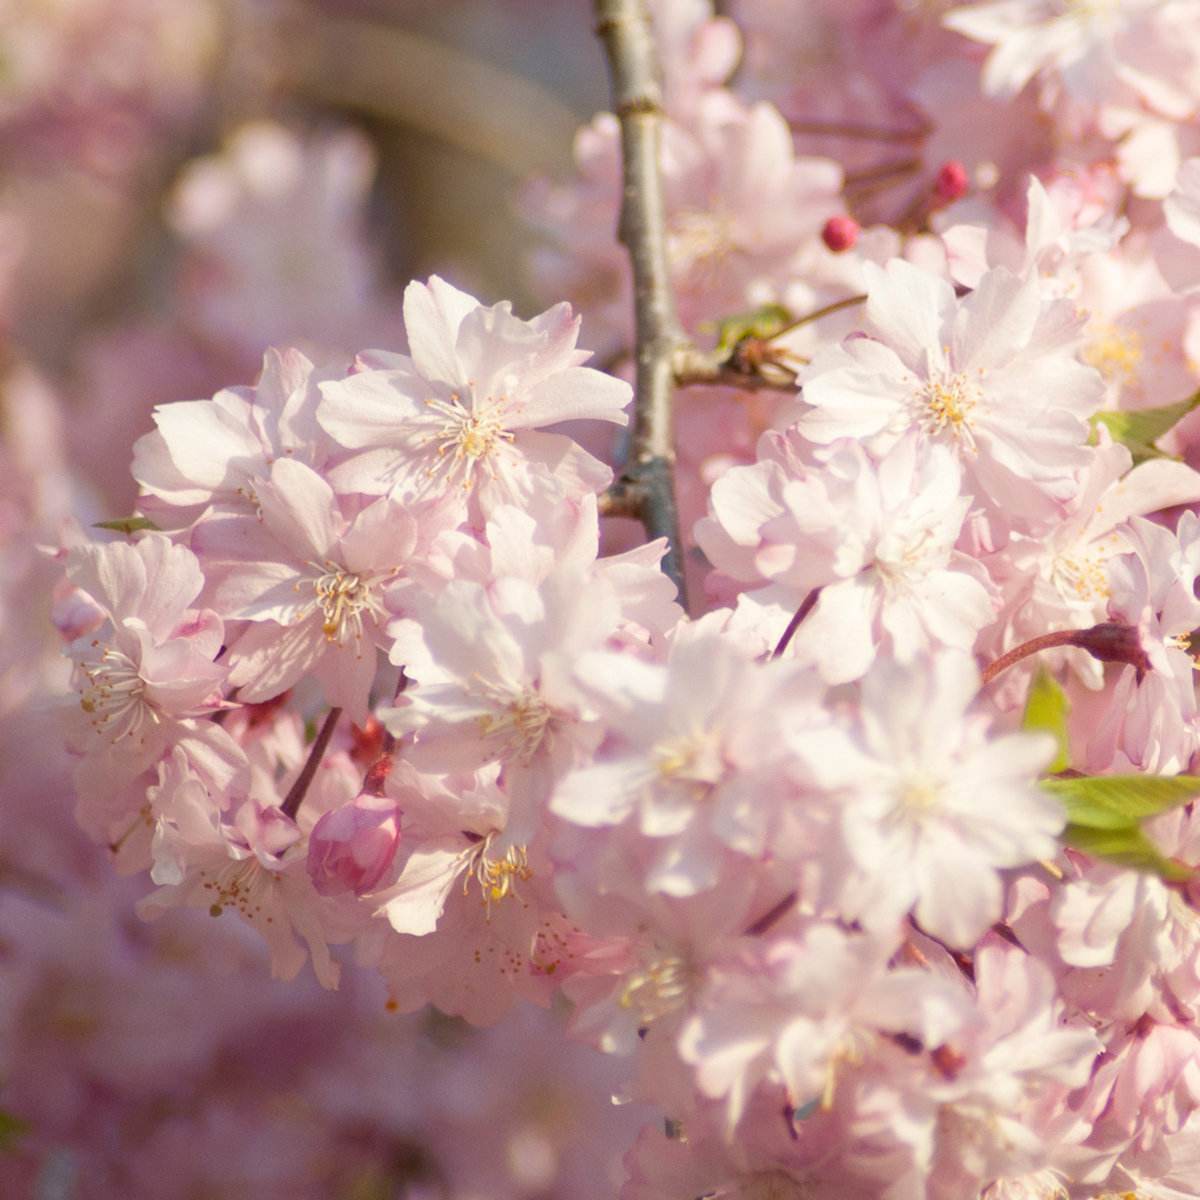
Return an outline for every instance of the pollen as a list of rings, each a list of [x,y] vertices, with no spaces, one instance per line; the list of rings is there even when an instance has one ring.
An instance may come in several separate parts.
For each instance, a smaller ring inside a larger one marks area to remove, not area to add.
[[[684,1005],[693,977],[693,972],[681,955],[665,954],[646,961],[642,968],[630,974],[619,1000],[621,1007],[633,1010],[637,1015],[640,1025],[644,1026],[679,1009]]]
[[[721,269],[736,248],[732,222],[728,214],[720,210],[688,209],[677,214],[671,221],[668,233],[668,252],[673,265],[696,273],[701,280],[715,281]]]
[[[323,618],[321,628],[327,642],[343,644],[348,636],[354,640],[362,639],[364,615],[378,617],[384,616],[384,611],[373,587],[390,573],[367,575],[351,572],[330,561],[323,564],[312,564],[320,573],[312,581],[315,598],[312,609],[319,609]]]
[[[504,442],[513,442],[515,435],[504,426],[505,405],[491,398],[473,407],[465,406],[459,393],[452,393],[449,400],[433,398],[425,400],[426,407],[444,422],[424,439],[425,444],[435,444],[436,459],[427,474],[436,475],[441,467],[453,474],[463,474],[462,485],[466,491],[473,485],[477,468],[481,466],[495,474],[491,461],[498,446]]]
[[[80,668],[87,681],[80,691],[80,708],[87,714],[94,729],[118,742],[137,733],[147,721],[156,724],[160,721],[159,713],[145,697],[146,685],[132,659],[120,650],[107,645],[96,662],[84,664]]]
[[[1137,371],[1144,357],[1143,339],[1138,330],[1124,329],[1114,324],[1104,323],[1094,332],[1082,352],[1083,361],[1099,371],[1106,381],[1123,387],[1136,382]]]
[[[659,775],[665,779],[670,779],[707,784],[713,784],[719,781],[724,773],[725,766],[719,739],[713,731],[700,730],[662,741],[654,746],[652,756]]]
[[[955,439],[974,447],[974,438],[971,427],[972,416],[982,400],[982,392],[978,384],[964,373],[949,374],[940,372],[935,374],[920,387],[916,397],[919,416],[927,432],[936,435],[948,432]]]
[[[528,850],[522,845],[509,847],[502,857],[492,857],[489,851],[494,835],[490,835],[477,849],[463,884],[463,895],[469,894],[471,880],[475,881],[479,887],[489,920],[492,907],[510,897],[518,897],[517,885],[533,878],[534,873],[528,862]]]
[[[540,749],[555,718],[554,711],[538,691],[528,688],[514,694],[478,681],[476,690],[481,691],[491,703],[496,704],[498,710],[484,714],[479,719],[480,735],[485,738],[494,736],[503,739],[506,743],[504,756],[527,765]]]
[[[1107,599],[1110,594],[1105,555],[1085,551],[1077,554],[1061,554],[1055,558],[1051,571],[1051,581],[1066,600],[1093,602]]]

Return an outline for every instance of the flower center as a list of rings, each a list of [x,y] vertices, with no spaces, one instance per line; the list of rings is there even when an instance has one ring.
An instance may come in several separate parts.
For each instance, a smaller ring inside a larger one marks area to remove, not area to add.
[[[503,857],[493,858],[488,853],[494,835],[489,835],[474,852],[463,886],[463,894],[468,895],[472,878],[478,884],[489,920],[492,906],[511,896],[519,898],[516,888],[517,882],[526,882],[535,875],[528,863],[528,849],[523,845],[509,847]]]
[[[1075,554],[1060,554],[1054,559],[1050,573],[1050,580],[1062,597],[1069,602],[1082,601],[1091,604],[1108,598],[1110,594],[1106,565],[1108,556],[1093,548],[1087,548]]]
[[[965,442],[969,446],[974,447],[974,438],[971,426],[971,415],[982,399],[982,393],[977,383],[962,373],[950,374],[939,372],[930,377],[918,390],[916,397],[919,415],[926,432],[939,435],[947,431],[957,440]]]
[[[736,248],[731,221],[726,212],[695,209],[680,211],[671,219],[668,237],[669,257],[673,266],[680,270],[694,272],[703,280],[713,278]]]
[[[209,914],[213,917],[220,917],[226,907],[234,908],[245,919],[253,921],[259,918],[262,910],[261,897],[258,886],[265,874],[257,860],[252,857],[243,861],[231,863],[224,867],[213,877],[208,871],[201,871],[202,887],[210,899]],[[265,920],[271,922],[272,918],[268,916]]]
[[[156,724],[160,721],[159,712],[144,698],[146,685],[132,659],[122,651],[106,645],[97,661],[80,665],[88,683],[81,688],[80,706],[89,716],[93,728],[109,736],[115,743],[137,732],[147,719]]]
[[[1077,18],[1081,20],[1088,20],[1113,13],[1121,0],[1061,0],[1064,15]]]
[[[682,1007],[686,999],[693,974],[683,957],[673,954],[663,954],[648,959],[642,968],[630,974],[619,1000],[621,1007],[634,1010],[642,1027]]]
[[[904,778],[900,781],[895,793],[896,804],[893,810],[893,817],[900,821],[913,824],[922,824],[940,805],[942,790],[942,783],[934,778],[924,774],[915,774]]]
[[[494,476],[489,460],[498,442],[513,442],[515,435],[503,426],[504,405],[490,400],[475,408],[465,407],[459,394],[452,393],[449,400],[427,399],[424,404],[434,413],[443,418],[442,425],[424,440],[436,444],[436,462],[428,469],[431,476],[443,465],[451,474],[462,473],[464,491],[472,486],[477,465],[484,463]]]
[[[361,639],[363,632],[363,614],[376,617],[386,615],[372,587],[387,574],[366,576],[350,572],[331,562],[311,565],[323,572],[312,580],[315,597],[314,607],[319,608],[323,616],[322,630],[327,642],[342,644],[348,632],[356,640]]]
[[[1139,331],[1132,329],[1123,329],[1111,323],[1104,323],[1094,332],[1082,352],[1082,357],[1085,362],[1099,371],[1106,381],[1124,386],[1136,381],[1137,370],[1144,356],[1143,340]]]
[[[925,578],[929,574],[939,547],[931,529],[907,530],[908,537],[890,531],[882,537],[876,547],[873,565],[888,591],[904,590],[907,585]],[[941,549],[948,551],[948,546]]]
[[[657,743],[652,750],[652,756],[659,773],[663,778],[709,785],[717,783],[723,776],[725,767],[718,736],[711,730],[699,730]]]
[[[527,687],[516,695],[480,682],[478,686],[489,700],[502,706],[496,711],[484,714],[479,718],[481,737],[497,736],[506,740],[505,758],[514,758],[526,765],[540,748],[555,717],[554,711],[539,692]]]

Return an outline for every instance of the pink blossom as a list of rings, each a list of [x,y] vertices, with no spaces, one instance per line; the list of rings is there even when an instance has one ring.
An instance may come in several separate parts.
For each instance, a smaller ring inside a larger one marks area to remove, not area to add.
[[[862,438],[873,455],[882,456],[909,430],[951,448],[964,468],[965,488],[980,502],[1020,519],[1046,518],[1077,493],[1076,472],[1089,461],[1086,419],[1101,401],[1101,377],[1072,357],[1080,322],[1066,303],[1043,301],[1035,278],[1020,278],[999,267],[986,273],[973,293],[960,303],[948,283],[895,259],[883,270],[866,263],[869,297],[866,316],[875,336],[854,338],[818,356],[804,377],[804,400],[809,407],[797,424],[804,436],[824,445],[843,437]]]
[[[319,381],[337,373],[317,370],[299,350],[270,350],[264,356],[261,376],[254,388],[228,388],[217,393],[212,399],[168,404],[154,409],[155,431],[138,439],[134,446],[133,474],[145,492],[171,506],[185,509],[209,506],[238,513],[257,513],[257,488],[269,479],[271,465],[277,458],[294,458],[313,467],[322,468],[330,448],[315,421]]]
[[[979,684],[976,668],[967,656],[944,650],[928,663],[905,668],[886,660],[878,663],[862,682],[862,709],[844,731],[818,731],[796,744],[814,779],[838,806],[839,835],[849,861],[842,868],[831,866],[841,912],[873,929],[890,929],[911,907],[922,928],[956,947],[971,945],[1002,912],[1002,869],[1054,856],[1065,815],[1057,802],[1036,788],[1036,774],[1048,762],[1052,748],[1042,735],[1012,734],[987,738],[984,720],[968,711]]]
[[[994,612],[986,576],[977,563],[954,548],[972,500],[960,493],[961,477],[954,454],[941,444],[923,445],[911,435],[892,448],[877,466],[855,442],[834,443],[826,462],[791,471],[777,452],[758,466],[729,470],[712,488],[713,518],[697,526],[697,540],[719,567],[729,535],[713,526],[727,518],[735,530],[739,556],[752,549],[755,570],[764,581],[777,585],[770,594],[772,602],[795,611],[813,588],[821,588],[815,607],[796,632],[789,651],[804,662],[816,665],[827,683],[845,683],[864,674],[882,648],[906,664],[940,644],[968,651]]]
[[[1180,520],[1177,535],[1141,517],[1132,518],[1125,531],[1132,552],[1112,561],[1109,570],[1111,593],[1109,615],[1136,627],[1152,668],[1139,681],[1134,670],[1122,669],[1088,742],[1089,761],[1096,770],[1112,763],[1118,752],[1142,770],[1167,773],[1182,771],[1200,744],[1200,724],[1194,683],[1195,661],[1190,648],[1190,635],[1200,624],[1200,601],[1194,596],[1194,581],[1200,569],[1200,521],[1190,512]]]
[[[704,630],[678,632],[665,666],[641,662],[627,655],[597,654],[579,659],[576,680],[609,728],[610,741],[593,762],[569,773],[552,794],[550,810],[570,821],[589,828],[619,824],[635,817],[638,831],[658,844],[645,884],[652,892],[686,897],[715,885],[727,849],[752,857],[764,855],[777,810],[790,799],[789,781],[780,766],[786,757],[781,727],[818,723],[816,682],[788,662],[766,665],[754,662],[735,643]]]
[[[603,490],[612,474],[563,435],[536,432],[543,426],[586,417],[624,425],[630,390],[624,382],[580,365],[589,355],[576,349],[579,321],[564,303],[527,322],[515,317],[507,301],[488,308],[435,276],[427,284],[411,283],[405,294],[404,314],[412,358],[390,355],[387,367],[363,370],[343,381],[325,385],[317,419],[338,443],[357,452],[331,475],[338,488],[377,494],[392,489],[420,495],[460,495],[465,502],[477,493],[485,509],[501,502],[524,503],[533,489],[558,483],[570,494]]]
[[[68,577],[104,611],[106,623],[70,646],[80,707],[93,735],[79,744],[85,752],[128,757],[133,773],[152,762],[178,731],[180,720],[210,714],[221,706],[220,688],[227,669],[213,661],[223,641],[223,623],[214,611],[191,608],[205,582],[194,553],[153,532],[134,544],[82,545],[70,552]]]
[[[315,890],[323,896],[351,891],[358,895],[371,891],[380,883],[395,855],[400,840],[399,811],[395,804],[381,797],[362,792],[348,804],[325,812],[309,834],[307,868]]]
[[[377,650],[385,645],[384,588],[398,577],[417,548],[423,532],[414,511],[385,496],[365,506],[350,520],[345,519],[329,484],[311,468],[286,457],[272,463],[268,480],[257,486],[260,521],[245,515],[204,520],[193,533],[193,543],[209,563],[209,587],[216,603],[232,617],[251,623],[229,648],[230,681],[243,701],[262,701],[280,693],[310,671],[320,679],[330,704],[346,708],[354,721],[365,721],[368,692],[377,669]]]

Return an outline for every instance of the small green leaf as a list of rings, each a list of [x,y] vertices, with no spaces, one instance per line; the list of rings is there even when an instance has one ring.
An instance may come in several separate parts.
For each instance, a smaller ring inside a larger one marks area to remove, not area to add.
[[[1152,873],[1170,881],[1187,880],[1193,873],[1190,869],[1164,857],[1140,828],[1135,825],[1114,829],[1106,829],[1074,824],[1068,824],[1062,836],[1066,844],[1095,858],[1137,870]]]
[[[1104,424],[1115,440],[1127,446],[1137,461],[1164,455],[1153,444],[1200,404],[1200,391],[1182,401],[1161,407],[1131,411],[1101,412],[1092,416],[1093,423]]]
[[[718,350],[730,352],[744,339],[752,337],[766,340],[775,336],[793,320],[792,314],[780,304],[767,304],[757,309],[732,315],[722,319],[717,323],[718,339]]]
[[[0,1153],[11,1150],[15,1144],[30,1128],[28,1122],[0,1108]]]
[[[1104,776],[1044,779],[1039,786],[1062,800],[1070,823],[1100,830],[1134,829],[1144,819],[1177,807],[1200,795],[1200,776],[1110,775]]]
[[[153,521],[146,517],[138,515],[132,515],[127,517],[94,523],[93,527],[123,533],[129,535],[142,530],[160,531],[160,527]]]
[[[1069,768],[1069,745],[1066,719],[1069,711],[1069,703],[1063,689],[1045,669],[1041,667],[1031,683],[1022,720],[1022,729],[1047,732],[1054,736],[1059,749],[1047,770],[1056,774]]]

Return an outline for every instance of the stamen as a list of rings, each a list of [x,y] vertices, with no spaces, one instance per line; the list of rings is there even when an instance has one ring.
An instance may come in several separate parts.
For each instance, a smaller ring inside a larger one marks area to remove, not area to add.
[[[367,575],[353,573],[330,561],[323,564],[308,564],[321,573],[311,581],[316,598],[305,614],[319,608],[323,616],[322,631],[328,643],[343,644],[348,633],[356,641],[362,639],[364,614],[378,618],[386,617],[386,613],[375,592],[375,586],[396,572],[390,571]]]
[[[146,685],[132,659],[122,651],[107,645],[96,662],[81,664],[81,669],[89,682],[81,689],[80,706],[89,716],[94,729],[109,736],[116,743],[138,732],[147,720],[157,725],[161,719],[159,713],[144,697]]]
[[[972,450],[976,446],[971,424],[971,416],[983,398],[979,385],[962,373],[951,374],[936,372],[918,390],[915,397],[919,417],[927,433],[939,435],[948,430],[955,440],[963,442]]]
[[[423,438],[422,444],[436,443],[436,456],[426,473],[432,478],[443,467],[451,474],[463,473],[462,488],[467,491],[473,485],[477,466],[482,466],[493,478],[496,472],[491,457],[498,443],[514,441],[515,434],[504,427],[505,405],[491,398],[469,408],[463,404],[460,393],[452,393],[448,401],[435,398],[426,399],[425,406],[445,419],[440,428]]]
[[[478,884],[487,913],[487,919],[490,920],[492,904],[497,904],[511,896],[519,898],[516,886],[518,881],[525,882],[533,877],[534,871],[529,867],[527,848],[523,845],[509,847],[502,858],[491,858],[488,852],[495,835],[491,834],[472,851],[472,859],[463,883],[463,895],[468,895],[472,879]]]

